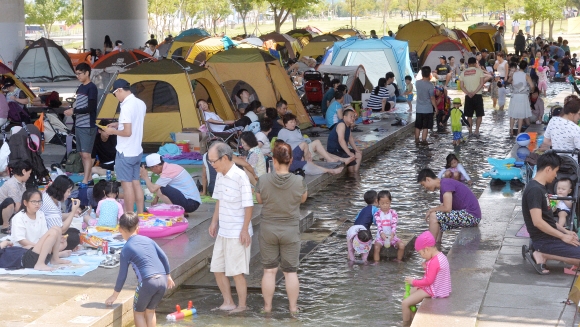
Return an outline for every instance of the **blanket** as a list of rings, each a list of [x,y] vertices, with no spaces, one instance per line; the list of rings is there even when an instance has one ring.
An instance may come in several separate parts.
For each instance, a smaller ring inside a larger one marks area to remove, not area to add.
[[[72,256],[64,259],[71,261],[71,263],[66,265],[59,265],[59,269],[52,271],[39,271],[32,269],[24,269],[12,270],[0,269],[0,275],[41,275],[64,276],[82,276],[98,268],[99,264],[107,257],[104,255],[88,255],[76,256]]]

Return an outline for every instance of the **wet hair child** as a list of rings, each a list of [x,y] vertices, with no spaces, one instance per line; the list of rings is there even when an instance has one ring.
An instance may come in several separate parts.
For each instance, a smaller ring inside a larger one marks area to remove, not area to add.
[[[498,91],[498,102],[499,110],[501,111],[505,110],[504,109],[506,98],[506,96],[507,92],[504,84],[501,81],[497,83]]]
[[[424,264],[425,270],[425,276],[421,279],[414,279],[410,277],[405,277],[405,282],[412,286],[411,295],[402,301],[402,310],[403,326],[410,326],[415,314],[411,311],[410,307],[419,303],[426,298],[444,298],[449,296],[451,292],[451,280],[449,264],[446,256],[435,247],[435,238],[428,230],[417,237],[415,244],[415,248],[422,258],[426,260]]]
[[[117,227],[118,220],[124,213],[123,207],[117,200],[119,194],[119,190],[116,182],[108,181],[103,190],[104,198],[99,201],[95,212],[99,219],[98,218],[97,226],[113,228]]]
[[[467,181],[467,183],[471,185],[472,181],[464,168],[459,161],[455,154],[451,153],[446,157],[446,167],[439,172],[438,178],[452,178],[459,181]]]
[[[409,75],[408,74],[405,78],[406,89],[403,95],[406,97],[408,106],[409,106],[408,112],[412,112],[412,103],[414,95],[413,94],[413,90],[412,77]]]
[[[378,193],[377,197],[379,209],[374,216],[377,227],[377,235],[375,239],[374,250],[374,259],[377,263],[380,259],[380,251],[382,246],[390,247],[391,245],[396,247],[398,249],[396,262],[401,262],[403,258],[405,245],[397,236],[396,233],[398,218],[398,214],[391,208],[392,198],[390,191],[383,190]]]
[[[377,199],[377,191],[371,190],[364,193],[364,200],[368,205],[360,211],[357,215],[355,219],[354,225],[361,225],[365,227],[369,232],[371,226],[374,222],[374,214],[378,211],[377,204],[378,206]]]
[[[556,217],[557,215],[556,223],[565,229],[567,226],[567,218],[570,216],[572,204],[572,201],[558,200],[554,209]],[[572,195],[572,181],[568,178],[563,178],[558,181],[556,188],[556,192],[559,197],[566,197]]]
[[[361,225],[354,225],[348,229],[347,234],[348,261],[355,261],[355,252],[361,255],[361,259],[365,264],[367,262],[368,254],[372,246],[372,237],[371,232]]]
[[[135,213],[127,213],[122,215],[119,221],[119,230],[124,240],[127,241],[120,256],[120,264],[118,277],[114,288],[114,292],[104,303],[109,306],[114,303],[122,289],[127,276],[129,265],[132,265],[138,280],[138,287],[134,296],[135,300],[133,304],[135,327],[155,326],[155,310],[161,301],[167,288],[171,288],[175,285],[170,275],[170,267],[167,257],[161,248],[152,240],[146,236],[137,235],[137,228],[139,224],[139,216]]]

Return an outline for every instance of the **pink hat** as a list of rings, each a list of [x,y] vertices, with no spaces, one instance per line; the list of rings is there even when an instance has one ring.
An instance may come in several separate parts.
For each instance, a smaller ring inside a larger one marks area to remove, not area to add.
[[[415,251],[419,251],[427,247],[431,247],[435,245],[436,242],[434,237],[429,231],[425,231],[416,238],[415,243]]]
[[[544,68],[541,66],[540,66],[536,69],[540,72],[543,72]]]

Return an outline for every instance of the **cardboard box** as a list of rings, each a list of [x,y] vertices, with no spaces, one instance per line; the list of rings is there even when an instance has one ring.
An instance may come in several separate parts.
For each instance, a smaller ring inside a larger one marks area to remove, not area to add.
[[[190,132],[181,132],[175,134],[177,142],[182,141],[188,141],[189,145],[189,152],[199,152],[202,154],[207,151],[205,141],[207,135],[199,131],[192,131]]]

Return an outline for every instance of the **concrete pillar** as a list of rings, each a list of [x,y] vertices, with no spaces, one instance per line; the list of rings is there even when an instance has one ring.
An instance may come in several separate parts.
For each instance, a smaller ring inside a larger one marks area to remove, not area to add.
[[[149,38],[148,27],[148,0],[84,0],[84,22],[85,44],[85,49],[96,48],[103,49],[104,40],[106,35],[109,35],[114,45],[116,40],[123,40],[123,49],[129,49],[143,47],[145,43]]]
[[[0,59],[11,68],[14,66],[10,63],[15,61],[17,57],[25,47],[25,23],[24,0],[0,0]]]

